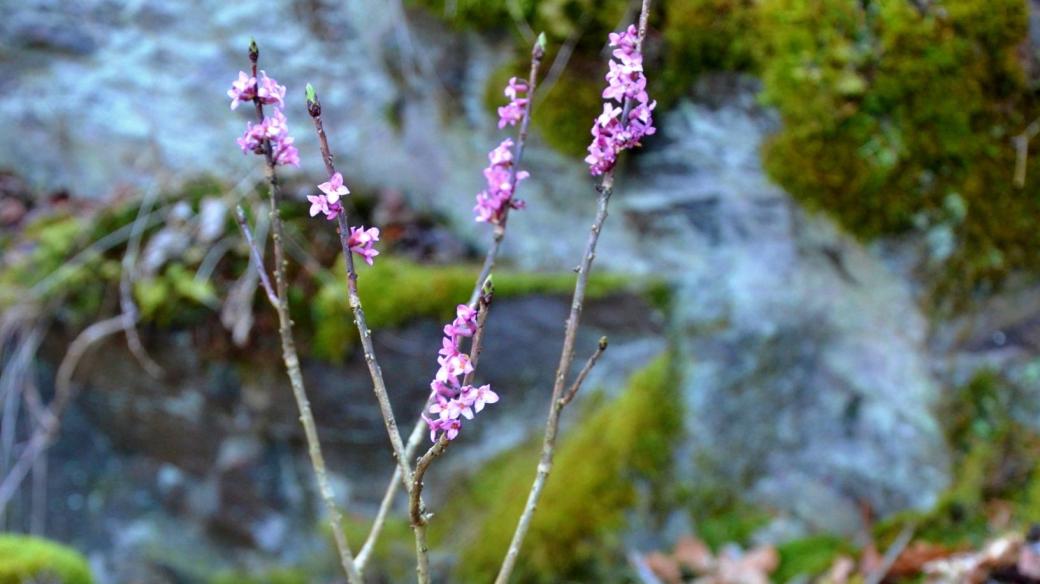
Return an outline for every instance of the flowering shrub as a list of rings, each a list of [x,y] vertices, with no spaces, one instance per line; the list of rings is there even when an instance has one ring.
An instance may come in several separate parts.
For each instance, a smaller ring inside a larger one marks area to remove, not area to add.
[[[254,102],[258,122],[250,123],[238,143],[243,152],[264,155],[269,179],[275,286],[262,266],[261,245],[253,237],[241,207],[236,215],[255,261],[265,293],[278,314],[283,357],[297,403],[319,489],[324,500],[344,573],[351,584],[360,582],[370,550],[381,529],[399,484],[403,484],[410,500],[409,515],[416,542],[418,579],[421,584],[431,582],[426,527],[429,517],[422,498],[423,478],[430,465],[460,434],[463,420],[471,420],[487,406],[499,402],[499,395],[488,385],[472,384],[493,292],[490,279],[510,210],[524,207],[515,197],[516,185],[530,174],[520,169],[538,71],[545,49],[545,37],[541,34],[533,47],[529,80],[510,79],[503,93],[510,101],[499,109],[498,129],[519,126],[516,141],[508,137],[489,153],[489,166],[483,171],[488,186],[476,196],[475,220],[495,225],[493,238],[469,303],[457,305],[455,319],[444,326],[437,371],[407,446],[399,432],[360,297],[354,255],[371,265],[379,253],[374,247],[380,236],[378,227],[350,226],[346,201],[350,191],[334,166],[321,115],[321,105],[313,88],[307,85],[307,108],[317,133],[328,180],[317,185],[318,193],[307,196],[310,216],[337,222],[346,270],[347,297],[396,462],[396,470],[365,547],[356,558],[340,527],[340,513],[333,497],[292,334],[279,203],[281,196],[275,168],[280,165],[299,165],[299,157],[282,111],[286,89],[257,68],[259,49],[251,43],[252,76],[241,71],[227,93],[233,110],[244,101]],[[592,173],[605,175],[599,187],[599,209],[580,265],[550,407],[542,456],[526,509],[521,518],[496,582],[507,582],[551,466],[560,412],[573,398],[607,346],[605,337],[566,392],[564,386],[574,357],[575,339],[598,238],[604,222],[613,182],[612,170],[619,151],[639,145],[640,138],[655,133],[651,113],[657,103],[650,103],[642,70],[641,42],[645,33],[649,0],[644,0],[638,32],[635,27],[609,37],[617,62],[611,62],[603,98],[621,103],[621,108],[608,103],[592,131],[596,139],[590,149]],[[434,444],[411,466],[425,428]],[[273,115],[265,116],[264,105],[273,106]]]

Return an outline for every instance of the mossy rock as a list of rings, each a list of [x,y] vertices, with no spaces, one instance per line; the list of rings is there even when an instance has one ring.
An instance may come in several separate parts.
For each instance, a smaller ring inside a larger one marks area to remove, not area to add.
[[[369,326],[372,330],[398,326],[422,317],[432,317],[449,320],[458,304],[467,302],[479,270],[478,266],[462,265],[421,265],[407,260],[381,255],[374,266],[358,266],[359,292]],[[337,268],[324,274],[318,290],[313,298],[303,299],[309,304],[314,330],[314,353],[321,358],[333,360],[341,358],[354,346],[357,334],[347,300],[345,277],[338,263]],[[573,289],[574,273],[527,273],[499,271],[492,275],[497,299],[537,294],[569,294]],[[622,276],[607,274],[592,274],[586,296],[592,300],[625,290],[630,282]]]
[[[660,358],[632,378],[626,391],[613,401],[596,405],[588,417],[560,440],[554,464],[518,562],[515,582],[608,581],[619,579],[625,562],[618,537],[642,483],[652,494],[669,472],[672,448],[680,432],[682,415],[678,403],[675,374],[667,357]],[[540,445],[531,443],[492,462],[458,488],[459,492],[450,499],[454,503],[433,519],[431,536],[442,545],[461,549],[455,578],[459,581],[479,582],[492,580],[506,551],[533,479]],[[459,530],[457,526],[477,518],[478,522],[470,534]]]
[[[1037,112],[1037,103],[1016,57],[1027,32],[1026,3],[1019,0],[949,0],[922,5],[908,2],[857,2],[849,0],[764,0],[759,9],[758,65],[764,82],[763,100],[779,109],[784,128],[765,145],[764,158],[767,172],[805,206],[827,212],[854,233],[865,238],[903,233],[909,230],[947,229],[955,236],[952,249],[934,253],[938,299],[970,292],[979,284],[992,285],[1013,269],[1039,269],[1040,234],[1029,219],[1040,214],[1040,183],[1033,178],[1022,191],[1011,184],[1016,160],[1011,140]],[[955,200],[958,212],[952,212],[949,202]]]
[[[28,584],[36,582],[52,582],[56,584],[91,584],[92,578],[87,561],[79,552],[60,544],[39,538],[16,535],[0,535],[0,584]]]

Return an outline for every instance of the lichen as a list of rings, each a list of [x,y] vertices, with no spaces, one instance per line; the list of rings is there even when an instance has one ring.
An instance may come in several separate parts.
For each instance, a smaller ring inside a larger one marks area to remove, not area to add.
[[[57,543],[39,538],[16,535],[0,535],[0,584],[29,584],[33,582],[53,582],[57,584],[91,584],[92,578],[87,561],[79,552]]]
[[[654,493],[653,483],[663,483],[669,471],[673,445],[680,432],[682,415],[678,406],[675,375],[668,358],[662,357],[632,378],[626,391],[612,402],[599,404],[571,433],[562,436],[555,459],[554,470],[546,484],[541,505],[532,522],[514,580],[522,582],[602,581],[606,574],[625,564],[618,536],[643,484]],[[491,581],[505,552],[534,475],[538,446],[530,443],[495,460],[459,488],[460,492],[450,499],[459,503],[443,512],[432,524],[438,541],[461,548],[456,576],[457,581]],[[454,530],[452,516],[479,520],[471,534]]]

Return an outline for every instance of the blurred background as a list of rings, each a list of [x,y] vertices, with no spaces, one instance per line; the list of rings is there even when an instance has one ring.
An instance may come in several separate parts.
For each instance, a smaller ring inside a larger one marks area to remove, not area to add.
[[[318,90],[333,149],[364,223],[384,232],[376,265],[360,271],[361,291],[398,419],[409,428],[428,392],[443,323],[469,294],[490,231],[471,217],[488,151],[508,134],[494,127],[506,79],[526,71],[530,46],[539,30],[550,39],[519,195],[529,203],[509,223],[481,375],[503,398],[468,428],[427,477],[435,574],[442,582],[487,582],[497,569],[532,478],[576,266],[594,209],[595,185],[582,161],[606,71],[606,34],[636,20],[639,3],[628,0],[332,0],[220,1],[0,0],[0,363],[0,580],[120,583],[337,582],[336,563],[281,359],[274,314],[260,293],[231,210],[241,202],[266,235],[262,163],[236,147],[251,108],[230,111],[225,93],[246,60],[250,37],[260,43],[260,67],[289,87],[285,112],[303,164],[284,171],[292,309],[308,387],[350,543],[359,549],[394,467],[348,308],[334,229],[307,216],[304,198],[326,177],[302,96],[308,81]],[[1040,169],[1029,142],[1040,132],[1040,4],[1025,0],[657,0],[644,52],[659,132],[623,160],[578,343],[579,362],[607,334],[611,346],[565,418],[557,463],[519,562],[517,582],[843,582],[914,581],[947,570],[946,582],[1040,581],[1032,521],[1040,521]],[[413,545],[402,505],[387,527],[367,576],[373,583],[413,580]],[[68,396],[50,449],[35,441],[55,396]],[[955,572],[953,553],[967,553],[973,572]]]

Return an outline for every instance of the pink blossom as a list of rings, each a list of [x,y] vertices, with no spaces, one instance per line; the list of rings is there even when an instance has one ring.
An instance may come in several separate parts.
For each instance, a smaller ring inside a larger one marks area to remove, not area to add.
[[[486,385],[476,388],[468,385],[463,387],[460,379],[473,372],[474,368],[468,354],[462,351],[460,344],[463,338],[473,337],[476,333],[478,311],[465,303],[456,306],[456,318],[450,323],[444,326],[444,335],[437,359],[439,367],[434,379],[430,385],[431,391],[429,413],[437,415],[436,420],[423,415],[431,431],[431,440],[435,441],[440,432],[452,441],[458,434],[462,424],[458,418],[471,419],[488,404],[496,403],[500,397]],[[453,420],[459,423],[450,423],[446,420]]]
[[[477,203],[474,209],[477,221],[500,224],[507,210],[511,208],[515,209],[524,207],[522,201],[512,199],[517,184],[530,175],[525,171],[513,172],[513,141],[507,138],[497,147],[489,153],[490,166],[484,170],[487,187],[476,196]]]
[[[612,55],[618,61],[611,61],[606,78],[608,85],[602,94],[603,99],[612,100],[604,103],[604,110],[597,118],[591,131],[593,139],[588,148],[588,154],[585,159],[592,175],[602,175],[613,168],[621,151],[641,146],[641,139],[656,132],[651,115],[657,102],[651,102],[646,91],[647,84],[642,65],[643,57],[638,48],[638,30],[631,24],[623,33],[609,33],[610,44],[614,49]],[[627,116],[623,113],[627,103],[629,111]],[[614,105],[611,101],[619,102],[620,106]]]
[[[335,172],[330,178],[329,181],[319,184],[318,187],[326,196],[330,203],[336,203],[341,196],[345,196],[350,193],[349,189],[343,184],[343,177],[339,172]]]
[[[279,107],[284,107],[284,98],[286,94],[286,87],[277,83],[273,78],[268,77],[265,71],[260,71],[259,85],[256,89],[256,96],[262,104],[269,105],[276,105]]]
[[[288,133],[287,121],[283,113],[275,107],[273,114],[268,116],[259,124],[247,123],[247,131],[236,141],[244,153],[252,152],[259,155],[264,155],[264,141],[270,141],[272,159],[276,165],[288,165],[299,166],[299,154],[294,144],[294,140]]]
[[[256,96],[256,78],[248,75],[241,70],[237,80],[232,83],[231,89],[228,90],[227,94],[232,100],[230,106],[232,110],[236,109],[241,102],[252,101]]]
[[[310,216],[313,217],[321,213],[329,220],[335,220],[342,211],[342,206],[338,203],[330,203],[324,194],[306,196],[311,205],[309,211]]]
[[[374,249],[374,244],[379,241],[380,232],[378,228],[374,227],[366,229],[363,227],[351,227],[348,241],[348,245],[351,250],[358,255],[369,265],[373,265],[375,256],[379,255],[378,251]]]
[[[520,94],[526,94],[528,90],[528,86],[526,82],[513,76],[509,81],[504,91],[504,95],[511,100],[507,105],[498,108],[499,119],[498,126],[501,129],[508,125],[512,126],[522,121],[525,114],[528,101],[528,97],[520,97]]]

